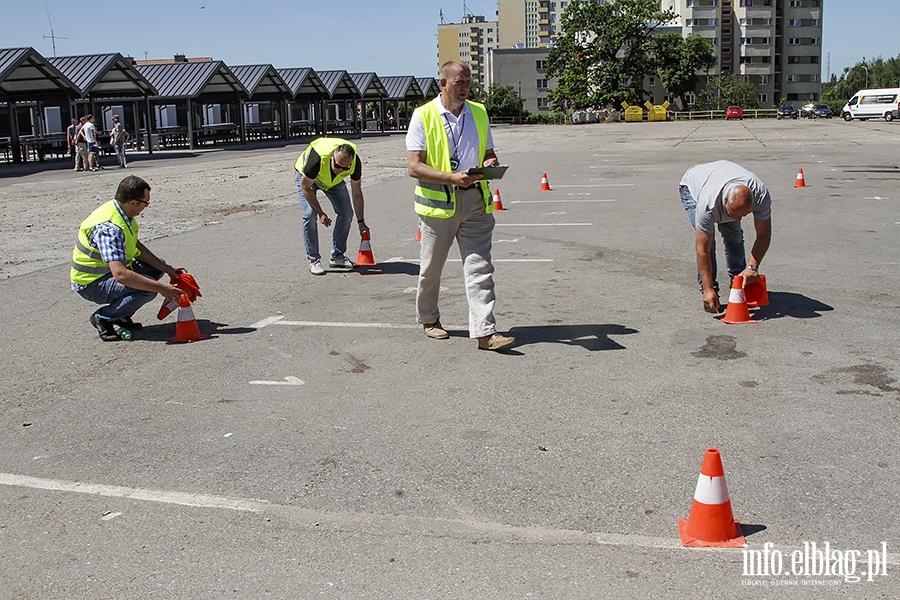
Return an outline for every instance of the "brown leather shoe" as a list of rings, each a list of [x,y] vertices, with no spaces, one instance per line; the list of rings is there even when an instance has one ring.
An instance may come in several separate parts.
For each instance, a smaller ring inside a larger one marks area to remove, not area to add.
[[[450,337],[447,331],[442,326],[439,320],[433,323],[423,325],[426,336],[433,339],[447,339]]]
[[[494,333],[489,335],[478,338],[478,348],[484,350],[501,351],[513,347],[515,344],[515,338],[513,337],[504,336],[498,333]]]

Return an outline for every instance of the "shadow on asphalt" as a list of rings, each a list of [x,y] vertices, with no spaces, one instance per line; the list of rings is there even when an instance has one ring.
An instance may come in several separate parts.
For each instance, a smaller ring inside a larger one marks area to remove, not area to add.
[[[553,325],[514,327],[509,330],[509,334],[516,338],[516,347],[542,343],[557,343],[574,346],[580,346],[589,351],[617,350],[626,348],[608,336],[626,335],[638,333],[638,330],[615,324],[584,324],[582,325]]]
[[[210,340],[223,335],[248,334],[256,331],[256,328],[246,327],[229,327],[228,324],[214,322],[203,319],[198,319],[197,324],[201,335],[209,336],[200,341]],[[170,338],[174,337],[176,327],[174,323],[158,323],[160,324],[146,325],[134,332],[134,340],[141,341],[168,342]]]
[[[741,523],[740,526],[743,537],[748,537],[754,534],[758,533],[767,529],[765,525],[753,524]]]
[[[833,307],[816,300],[797,293],[787,292],[768,292],[769,305],[760,308],[751,315],[753,319],[772,319],[784,317],[790,317],[803,319],[820,317],[822,312],[834,311]]]

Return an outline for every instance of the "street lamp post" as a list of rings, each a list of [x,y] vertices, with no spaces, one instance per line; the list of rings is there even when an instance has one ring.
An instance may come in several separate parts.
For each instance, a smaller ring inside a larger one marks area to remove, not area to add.
[[[869,70],[866,65],[861,65],[865,70],[866,74],[865,83],[865,89],[868,89],[868,82]]]

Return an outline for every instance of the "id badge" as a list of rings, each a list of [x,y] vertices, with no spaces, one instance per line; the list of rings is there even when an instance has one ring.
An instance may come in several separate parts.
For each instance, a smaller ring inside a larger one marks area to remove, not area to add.
[[[456,157],[451,157],[450,162],[451,169],[454,173],[458,168],[460,163],[459,159]]]

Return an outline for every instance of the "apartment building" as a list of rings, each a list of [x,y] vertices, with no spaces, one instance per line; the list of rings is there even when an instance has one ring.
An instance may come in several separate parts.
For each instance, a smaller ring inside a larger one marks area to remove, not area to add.
[[[569,1],[543,0],[498,0],[498,21],[500,25],[500,48],[544,48],[552,46],[552,39],[561,32],[560,28],[562,13],[568,5]]]
[[[460,23],[442,24],[438,26],[438,67],[448,61],[453,60],[466,64],[470,67],[474,84],[485,85],[485,63],[488,51],[499,46],[498,21],[485,21],[484,16],[465,15]]]
[[[523,108],[530,113],[549,113],[551,109],[548,99],[548,92],[555,87],[555,80],[548,79],[545,71],[549,49],[545,48],[500,48],[490,50],[486,65],[486,79],[485,86],[497,85],[503,87],[511,86],[524,101]]]
[[[819,100],[821,96],[822,0],[661,0],[661,8],[674,10],[679,16],[674,26],[679,27],[683,36],[698,35],[708,39],[716,50],[717,64],[710,71],[710,75],[737,74],[758,86],[760,107],[775,107],[783,100],[802,103]]]

